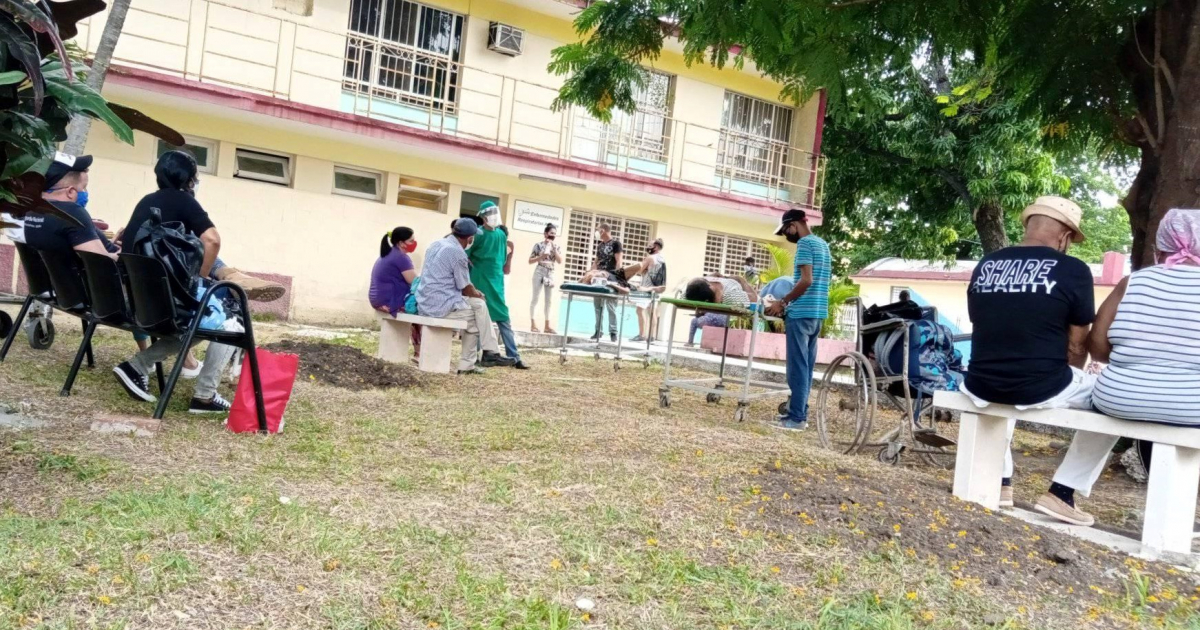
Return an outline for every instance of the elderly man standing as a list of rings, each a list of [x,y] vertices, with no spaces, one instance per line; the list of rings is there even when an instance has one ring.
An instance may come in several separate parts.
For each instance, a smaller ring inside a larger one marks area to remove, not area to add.
[[[496,324],[508,358],[514,361],[513,367],[524,370],[529,368],[520,358],[505,297],[504,268],[509,258],[507,230],[501,224],[501,215],[499,207],[491,201],[484,201],[480,208],[479,216],[483,221],[483,226],[466,253],[471,266],[470,277],[473,285],[483,294],[491,320]]]
[[[1026,230],[1022,242],[984,256],[973,272],[968,291],[968,311],[973,324],[972,359],[963,390],[981,409],[992,403],[1014,405],[1019,409],[1090,408],[1096,376],[1085,373],[1088,333],[1095,318],[1093,276],[1087,264],[1066,254],[1071,244],[1085,240],[1080,227],[1082,211],[1073,201],[1046,195],[1035,200],[1021,215]],[[1035,509],[1061,521],[1078,525],[1091,525],[1095,520],[1074,505],[1075,490],[1087,496],[1103,469],[1112,443],[1107,436],[1078,431],[1046,494],[1037,501]],[[1001,506],[1013,506],[1011,450],[1006,452],[1001,489]],[[1014,419],[1007,426],[1010,445],[1015,424]]]
[[[514,361],[500,356],[484,296],[471,282],[468,258],[465,250],[476,236],[479,228],[471,218],[462,218],[453,222],[451,234],[429,246],[426,252],[421,280],[416,291],[419,315],[468,321],[468,327],[463,333],[458,374],[478,374],[482,372],[476,365],[480,346],[483,350],[483,359],[478,361],[481,367],[512,366]]]

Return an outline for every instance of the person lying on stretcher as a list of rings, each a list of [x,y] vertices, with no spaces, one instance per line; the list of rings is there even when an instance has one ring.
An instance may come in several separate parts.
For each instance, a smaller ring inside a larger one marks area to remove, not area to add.
[[[649,253],[642,261],[636,264],[617,269],[611,272],[600,269],[594,269],[587,272],[582,276],[580,282],[586,285],[607,287],[619,294],[629,294],[631,290],[630,284],[633,279],[655,266],[656,262],[654,253]],[[657,243],[661,248],[661,240]]]
[[[745,309],[757,302],[758,298],[757,292],[744,279],[739,277],[731,278],[723,277],[717,274],[711,276],[692,279],[686,286],[684,296],[689,301],[721,304]]]

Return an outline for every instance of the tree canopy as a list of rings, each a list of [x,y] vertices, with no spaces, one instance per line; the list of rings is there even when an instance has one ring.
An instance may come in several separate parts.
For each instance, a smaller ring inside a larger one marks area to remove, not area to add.
[[[1126,201],[1140,261],[1148,260],[1148,235],[1169,206],[1195,206],[1200,199],[1189,168],[1200,148],[1187,140],[1188,130],[1200,125],[1200,40],[1200,14],[1195,0],[882,0],[611,0],[591,5],[575,21],[582,41],[556,49],[551,70],[567,75],[558,104],[580,104],[604,119],[613,108],[632,109],[632,86],[640,80],[639,64],[652,62],[661,53],[666,37],[678,37],[688,62],[738,66],[748,63],[783,85],[784,96],[800,101],[825,88],[832,120],[851,115],[882,120],[890,112],[871,105],[875,80],[902,72],[919,57],[949,66],[990,72],[1017,117],[1042,121],[1062,149],[1092,147],[1103,156],[1140,154],[1141,168]]]

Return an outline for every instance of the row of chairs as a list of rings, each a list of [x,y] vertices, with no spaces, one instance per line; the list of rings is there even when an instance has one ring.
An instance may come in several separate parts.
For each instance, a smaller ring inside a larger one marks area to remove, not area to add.
[[[98,253],[38,251],[18,242],[16,248],[29,288],[28,294],[0,350],[0,363],[4,360],[25,317],[35,301],[47,303],[58,311],[80,319],[83,325],[83,338],[61,392],[68,397],[85,356],[90,367],[95,367],[91,341],[96,329],[101,325],[158,339],[181,339],[181,348],[170,374],[164,383],[161,363],[156,368],[160,395],[153,417],[159,420],[163,417],[192,342],[204,340],[242,348],[248,357],[260,432],[268,431],[248,300],[243,289],[230,281],[217,282],[208,288],[199,304],[206,304],[216,291],[226,288],[236,296],[245,315],[244,332],[215,331],[200,328],[200,312],[181,322],[165,265],[155,258],[127,253],[120,254],[118,262]]]

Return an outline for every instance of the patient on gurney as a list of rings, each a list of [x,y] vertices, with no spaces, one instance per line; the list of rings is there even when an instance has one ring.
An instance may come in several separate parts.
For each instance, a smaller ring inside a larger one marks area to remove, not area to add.
[[[607,287],[620,294],[629,294],[631,290],[630,281],[636,277],[645,273],[657,264],[662,264],[661,254],[650,253],[639,263],[621,268],[611,272],[600,269],[594,269],[585,273],[580,280],[582,284],[601,287]],[[655,243],[661,248],[661,239]]]
[[[758,300],[757,292],[741,277],[729,278],[715,274],[709,277],[695,278],[686,285],[684,298],[690,301],[726,305],[744,309],[748,308]]]

